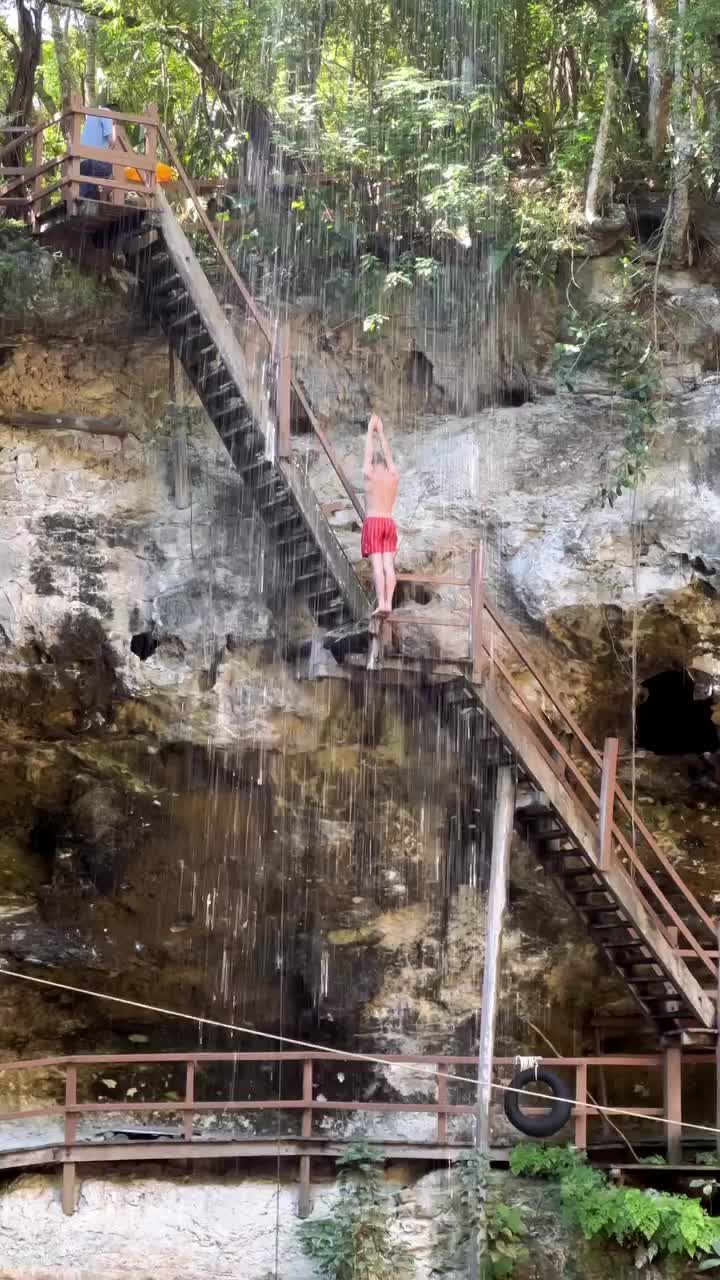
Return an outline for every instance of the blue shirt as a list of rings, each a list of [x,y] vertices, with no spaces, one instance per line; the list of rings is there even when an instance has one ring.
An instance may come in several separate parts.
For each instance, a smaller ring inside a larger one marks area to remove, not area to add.
[[[81,144],[92,147],[106,148],[110,145],[113,129],[113,120],[106,116],[87,116],[81,135]]]

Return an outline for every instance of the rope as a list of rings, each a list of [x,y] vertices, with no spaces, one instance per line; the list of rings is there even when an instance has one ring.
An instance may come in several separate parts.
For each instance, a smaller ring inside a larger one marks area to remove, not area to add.
[[[240,1025],[182,1012],[94,990],[54,981],[8,969],[0,961],[0,975],[51,988],[115,1003],[141,1010],[192,1022],[200,1026],[219,1028],[253,1037],[291,1045],[315,1052],[334,1055],[340,1060],[370,1063],[390,1068],[405,1069],[409,1066],[419,1074],[434,1078],[441,1074],[446,1079],[476,1087],[486,1085],[491,1089],[503,1093],[511,1093],[539,1099],[546,1104],[551,1100],[594,1111],[602,1115],[615,1115],[650,1121],[669,1127],[677,1127],[677,1123],[664,1117],[644,1115],[636,1111],[584,1102],[555,1095],[551,1099],[545,1094],[448,1072],[442,1068],[436,1070],[405,1061],[397,1062],[378,1056],[337,1049]],[[703,1125],[683,1121],[681,1127],[708,1135],[720,1135],[720,1129],[710,1125]]]

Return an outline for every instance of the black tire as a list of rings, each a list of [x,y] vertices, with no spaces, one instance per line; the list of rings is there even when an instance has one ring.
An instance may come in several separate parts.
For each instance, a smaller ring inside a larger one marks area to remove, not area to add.
[[[536,1081],[546,1084],[551,1090],[557,1100],[553,1102],[548,1112],[542,1115],[528,1115],[520,1108],[520,1097],[518,1093],[506,1091],[504,1095],[504,1109],[507,1118],[513,1126],[526,1136],[538,1138],[552,1137],[562,1129],[571,1117],[572,1103],[559,1099],[567,1099],[569,1095],[568,1087],[562,1077],[545,1067],[537,1067],[516,1072],[511,1081],[511,1089],[520,1090],[533,1085]]]

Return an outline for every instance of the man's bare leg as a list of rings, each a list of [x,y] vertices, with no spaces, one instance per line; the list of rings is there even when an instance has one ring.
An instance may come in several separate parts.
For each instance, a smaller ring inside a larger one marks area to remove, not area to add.
[[[384,610],[388,613],[392,612],[394,594],[396,586],[396,576],[394,563],[395,559],[395,552],[382,552],[382,559],[385,583]]]
[[[386,611],[386,582],[384,562],[384,553],[378,552],[370,555],[370,559],[377,599],[377,609],[374,611],[379,614]]]

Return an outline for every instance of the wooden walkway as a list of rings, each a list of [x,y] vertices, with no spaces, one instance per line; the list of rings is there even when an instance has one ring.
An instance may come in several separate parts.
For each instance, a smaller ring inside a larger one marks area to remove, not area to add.
[[[299,1215],[306,1216],[310,1208],[311,1160],[334,1160],[354,1141],[369,1141],[389,1159],[443,1164],[472,1145],[472,1139],[452,1132],[456,1120],[474,1121],[477,1106],[458,1099],[474,1094],[478,1058],[452,1055],[380,1055],[391,1086],[393,1065],[403,1068],[405,1087],[416,1084],[416,1101],[369,1101],[361,1080],[353,1086],[353,1071],[377,1065],[339,1052],[270,1052],[80,1055],[0,1063],[3,1078],[13,1077],[21,1094],[31,1092],[33,1075],[57,1081],[58,1104],[0,1112],[0,1143],[4,1144],[3,1123],[34,1120],[58,1125],[58,1136],[11,1147],[0,1145],[0,1171],[61,1166],[63,1211],[75,1212],[77,1166],[147,1161],[269,1159],[284,1158],[299,1162]],[[629,1108],[621,1126],[638,1125],[660,1116],[670,1122],[652,1134],[676,1165],[681,1159],[683,1070],[692,1069],[696,1089],[699,1070],[704,1070],[710,1082],[715,1064],[714,1054],[684,1054],[676,1047],[659,1054],[553,1058],[549,1064],[567,1081],[567,1096],[575,1098],[572,1134],[559,1136],[582,1150],[589,1149],[589,1126],[600,1122],[602,1112],[588,1102],[588,1088],[597,1096],[596,1076],[603,1076],[603,1087],[621,1080],[625,1072],[644,1073],[661,1105]],[[374,1115],[400,1120],[429,1121],[425,1135],[379,1140],[362,1132],[362,1119]],[[254,1118],[261,1132],[212,1136],[195,1130],[198,1122],[210,1116]],[[181,1123],[177,1131],[133,1129],[130,1140],[117,1117],[169,1117]],[[355,1135],[318,1133],[317,1118],[359,1122]],[[86,1100],[103,1090],[110,1072],[126,1093],[110,1103]],[[515,1060],[495,1057],[492,1072],[497,1083],[510,1083]],[[282,1092],[259,1099],[258,1091],[272,1091],[262,1070],[277,1069]],[[179,1072],[177,1098],[167,1099],[167,1074]],[[79,1135],[77,1128],[82,1121],[98,1126],[94,1133]],[[218,1071],[226,1070],[226,1092],[219,1091]],[[497,1160],[507,1159],[508,1150],[493,1153]],[[337,1097],[339,1079],[343,1078],[343,1098]],[[455,1074],[467,1079],[468,1085],[449,1078]],[[282,1117],[297,1115],[295,1127]],[[156,1085],[156,1099],[147,1096]],[[533,1105],[522,1109],[536,1115]]]

